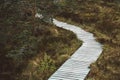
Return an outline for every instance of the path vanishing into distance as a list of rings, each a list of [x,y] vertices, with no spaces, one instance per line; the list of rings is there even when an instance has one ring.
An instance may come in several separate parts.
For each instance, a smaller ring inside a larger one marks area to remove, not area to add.
[[[90,66],[91,63],[95,62],[102,52],[102,45],[100,43],[96,42],[95,38],[92,33],[87,32],[80,28],[80,27],[68,24],[64,22],[59,21],[55,19],[53,19],[53,23],[58,27],[60,27],[64,29],[69,30],[75,33],[76,34],[78,39],[83,41],[83,43],[81,47],[74,53],[73,54],[58,70],[47,80],[84,80],[89,72],[90,70],[89,66]]]

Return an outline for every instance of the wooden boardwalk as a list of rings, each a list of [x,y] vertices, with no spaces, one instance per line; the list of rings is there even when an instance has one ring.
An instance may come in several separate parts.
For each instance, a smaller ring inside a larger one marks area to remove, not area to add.
[[[90,70],[89,68],[90,64],[96,61],[99,56],[102,52],[102,45],[100,43],[96,42],[95,38],[94,38],[93,34],[90,33],[85,31],[80,28],[76,26],[72,25],[62,22],[58,21],[54,19],[53,21],[56,26],[61,27],[68,30],[72,31],[77,35],[78,39],[82,40],[83,42],[82,46],[64,63],[49,79],[47,80],[84,80],[87,75],[88,74]]]

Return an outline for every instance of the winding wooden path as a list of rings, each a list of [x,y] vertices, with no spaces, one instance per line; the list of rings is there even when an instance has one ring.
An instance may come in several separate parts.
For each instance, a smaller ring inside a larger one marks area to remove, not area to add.
[[[96,42],[95,38],[92,33],[87,32],[76,26],[72,25],[62,22],[58,21],[54,19],[53,21],[56,26],[61,27],[68,30],[72,31],[77,35],[78,39],[82,40],[83,42],[82,46],[64,63],[49,79],[47,80],[84,80],[87,75],[88,74],[90,70],[89,68],[90,64],[96,61],[99,56],[102,52],[102,45],[100,43]]]

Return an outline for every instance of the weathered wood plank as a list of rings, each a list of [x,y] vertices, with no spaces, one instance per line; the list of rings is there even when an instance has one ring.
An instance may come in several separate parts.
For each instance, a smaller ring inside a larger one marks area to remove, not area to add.
[[[77,72],[77,74],[72,72],[60,71],[56,73],[52,76],[55,78],[56,78],[56,80],[58,80],[64,78],[63,80],[69,79],[70,80],[77,80],[75,79],[79,80],[81,78],[86,76],[86,74],[81,74],[83,73],[79,74]],[[60,79],[57,79],[58,77]]]
[[[95,38],[92,33],[87,32],[76,26],[61,22],[54,19],[54,24],[65,29],[72,31],[77,35],[78,39],[82,40],[83,41],[83,45],[70,57],[58,70],[47,80],[84,80],[88,73],[89,73],[90,69],[88,68],[91,63],[97,60],[97,59],[101,53],[102,51],[102,45],[100,43],[96,42]]]

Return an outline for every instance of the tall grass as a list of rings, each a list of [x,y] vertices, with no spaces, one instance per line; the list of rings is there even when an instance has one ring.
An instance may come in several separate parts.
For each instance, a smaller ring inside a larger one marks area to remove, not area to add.
[[[97,61],[93,64],[91,64],[91,69],[90,73],[87,77],[87,80],[120,80],[120,76],[119,78],[120,73],[119,69],[120,65],[119,59],[120,51],[119,53],[120,45],[120,12],[119,14],[120,9],[119,4],[111,0],[101,0],[96,1],[92,0],[88,0],[84,1],[78,1],[78,3],[82,5],[78,5],[74,7],[76,7],[76,10],[74,10],[71,12],[64,12],[59,14],[61,15],[57,15],[57,18],[79,26],[82,25],[84,26],[82,28],[95,34],[97,40],[103,44],[104,44],[104,50],[102,54]],[[73,8],[71,7],[66,7],[69,8]],[[67,6],[71,4],[66,5]],[[75,17],[76,16],[78,17]]]

